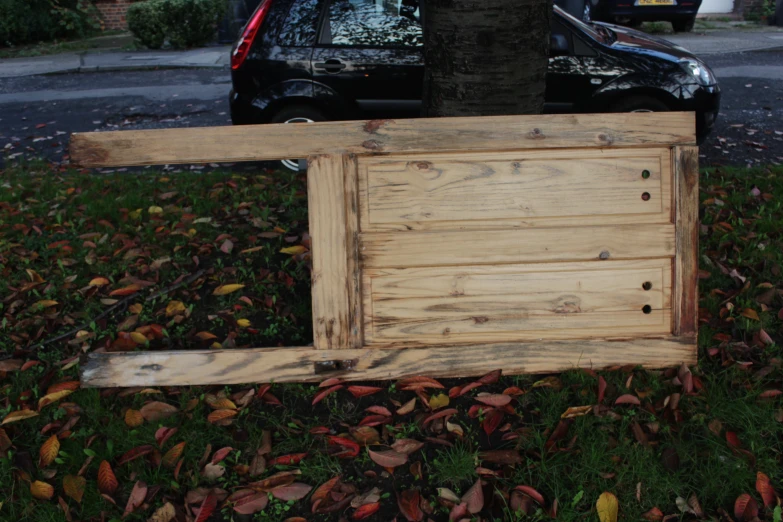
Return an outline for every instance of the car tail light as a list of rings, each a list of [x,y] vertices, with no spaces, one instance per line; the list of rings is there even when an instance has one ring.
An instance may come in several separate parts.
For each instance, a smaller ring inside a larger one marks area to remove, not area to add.
[[[231,68],[235,70],[239,68],[243,63],[248,55],[257,34],[271,5],[272,0],[263,0],[250,19],[245,27],[242,35],[235,48],[233,49],[231,57]]]

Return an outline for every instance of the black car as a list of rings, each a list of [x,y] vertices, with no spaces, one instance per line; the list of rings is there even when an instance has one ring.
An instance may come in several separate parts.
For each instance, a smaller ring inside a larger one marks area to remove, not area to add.
[[[233,47],[231,61],[233,88],[229,96],[233,124],[279,123],[358,119],[418,117],[421,104],[423,77],[422,33],[419,21],[418,0],[262,0]],[[714,122],[719,108],[720,91],[712,72],[704,63],[683,48],[632,29],[600,23],[585,24],[555,7],[552,19],[552,41],[546,85],[545,112],[567,112],[696,111],[698,136],[706,136]]]
[[[696,16],[703,0],[555,0],[556,4],[569,14],[586,22],[595,21],[603,21],[632,26],[636,26],[645,21],[670,21],[675,32],[689,32],[693,29]]]

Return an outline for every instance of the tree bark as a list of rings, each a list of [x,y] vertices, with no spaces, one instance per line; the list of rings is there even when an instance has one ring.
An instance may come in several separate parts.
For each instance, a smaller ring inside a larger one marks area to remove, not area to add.
[[[424,117],[528,114],[540,113],[543,109],[550,33],[552,0],[426,0],[424,14],[425,67],[424,90],[422,111]]]

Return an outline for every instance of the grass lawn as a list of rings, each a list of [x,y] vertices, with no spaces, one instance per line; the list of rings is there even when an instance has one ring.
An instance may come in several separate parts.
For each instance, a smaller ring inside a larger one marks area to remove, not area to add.
[[[485,376],[476,388],[463,388],[476,379],[360,383],[368,388],[273,384],[224,387],[78,390],[78,355],[99,350],[227,348],[250,346],[304,345],[311,342],[306,194],[303,176],[278,171],[203,171],[191,169],[102,174],[54,171],[43,163],[8,168],[0,177],[0,481],[0,521],[121,520],[137,521],[232,520],[449,520],[539,520],[597,520],[596,502],[605,491],[617,496],[620,520],[701,518],[781,521],[774,491],[783,492],[783,373],[782,366],[783,169],[709,169],[702,172],[700,360],[698,367],[648,371],[625,367],[598,371],[573,371],[554,376]],[[222,296],[215,289],[235,284],[244,286]]]

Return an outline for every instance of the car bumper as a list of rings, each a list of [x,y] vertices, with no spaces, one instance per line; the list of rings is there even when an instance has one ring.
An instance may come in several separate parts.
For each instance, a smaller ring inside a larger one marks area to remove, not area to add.
[[[714,126],[718,116],[720,108],[721,91],[717,84],[712,86],[690,85],[682,87],[689,92],[686,100],[683,100],[680,110],[687,111],[692,111],[696,113],[696,125],[697,137],[701,140],[709,134]]]
[[[264,123],[268,122],[268,117],[264,114],[248,100],[245,99],[232,89],[229,94],[229,103],[231,119],[234,125],[240,125]]]

